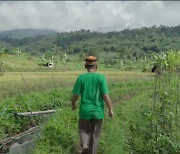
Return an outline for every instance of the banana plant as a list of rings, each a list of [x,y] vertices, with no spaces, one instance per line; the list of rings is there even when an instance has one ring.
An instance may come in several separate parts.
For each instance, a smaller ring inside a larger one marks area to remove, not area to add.
[[[67,58],[68,60],[67,54],[65,53],[63,58],[64,70],[66,68]]]
[[[22,53],[23,53],[21,49],[17,48],[19,49],[15,50],[15,54],[18,55],[22,55]]]
[[[158,55],[154,55],[155,63],[155,64],[157,67],[158,73],[160,73],[164,72],[164,70],[167,64],[166,58],[166,54],[162,53]]]
[[[167,52],[167,60],[166,58],[167,62],[168,68],[167,66],[168,71],[176,71],[177,67],[179,67],[180,63],[180,51],[175,51],[171,50]]]
[[[176,71],[176,69],[180,67],[180,51],[175,51],[171,50],[169,51],[165,52],[167,53],[162,53],[158,55],[154,55],[155,61],[155,66],[156,64],[159,70],[159,72],[166,71],[171,71],[169,72]]]
[[[41,60],[40,65],[43,65],[45,63],[46,59],[44,54],[43,53],[40,57]]]

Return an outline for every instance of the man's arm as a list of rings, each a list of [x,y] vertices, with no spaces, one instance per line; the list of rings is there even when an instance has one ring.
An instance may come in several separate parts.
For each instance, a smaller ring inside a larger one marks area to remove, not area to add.
[[[109,110],[109,117],[113,118],[114,115],[113,110],[112,103],[110,98],[108,94],[103,94],[103,98]]]
[[[76,109],[76,103],[78,99],[79,96],[75,94],[73,94],[72,99],[72,106],[71,106],[73,111],[74,110]]]

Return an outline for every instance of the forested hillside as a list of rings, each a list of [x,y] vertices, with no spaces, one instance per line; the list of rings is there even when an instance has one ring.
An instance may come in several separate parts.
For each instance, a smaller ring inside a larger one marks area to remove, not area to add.
[[[157,53],[164,52],[171,49],[176,50],[180,49],[180,26],[173,27],[161,26],[157,27],[153,26],[149,28],[145,27],[129,30],[131,29],[126,29],[119,32],[116,31],[104,33],[96,32],[92,32],[89,30],[85,30],[81,29],[80,31],[70,32],[57,33],[53,35],[44,36],[28,37],[21,39],[15,39],[6,37],[0,39],[0,50],[4,49],[5,52],[10,52],[14,49],[20,48],[23,52],[27,52],[33,55],[41,55],[44,53],[59,53],[63,52],[70,53],[79,53],[80,55],[87,54],[94,54],[98,57],[100,52],[113,53],[117,53],[115,54],[122,58],[132,59],[141,57],[145,55],[149,55],[153,53]]]

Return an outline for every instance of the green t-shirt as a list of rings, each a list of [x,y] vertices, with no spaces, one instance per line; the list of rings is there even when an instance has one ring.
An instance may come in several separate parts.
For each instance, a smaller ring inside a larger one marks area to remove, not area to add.
[[[81,101],[79,111],[79,115],[81,119],[103,119],[104,117],[104,103],[103,99],[102,94],[107,94],[109,93],[107,83],[105,78],[103,75],[93,72],[94,73],[89,73],[81,74],[77,79],[72,92],[77,95],[81,95]]]

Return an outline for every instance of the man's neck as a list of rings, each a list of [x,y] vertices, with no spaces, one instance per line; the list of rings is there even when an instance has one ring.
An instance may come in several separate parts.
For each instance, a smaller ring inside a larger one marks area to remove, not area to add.
[[[96,72],[96,69],[88,69],[87,71],[90,73],[95,72]]]

